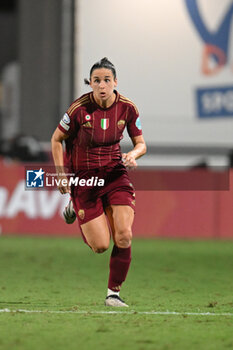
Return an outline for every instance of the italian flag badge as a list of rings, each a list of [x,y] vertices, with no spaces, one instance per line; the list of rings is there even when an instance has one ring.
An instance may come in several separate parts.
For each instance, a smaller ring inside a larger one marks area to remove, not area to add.
[[[109,125],[109,119],[101,119],[101,128],[104,130],[108,129]]]

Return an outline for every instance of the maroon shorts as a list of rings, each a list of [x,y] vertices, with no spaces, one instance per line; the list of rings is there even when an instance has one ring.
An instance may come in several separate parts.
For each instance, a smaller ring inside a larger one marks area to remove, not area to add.
[[[75,211],[80,225],[81,225],[99,216],[104,212],[105,208],[111,205],[127,205],[135,209],[135,194],[133,186],[128,176],[127,170],[123,164],[119,163],[114,167],[103,167],[98,169],[84,170],[80,170],[76,175],[79,179],[92,180],[93,184],[92,186],[71,186],[71,195]],[[104,179],[104,186],[97,186],[101,183],[100,179]]]

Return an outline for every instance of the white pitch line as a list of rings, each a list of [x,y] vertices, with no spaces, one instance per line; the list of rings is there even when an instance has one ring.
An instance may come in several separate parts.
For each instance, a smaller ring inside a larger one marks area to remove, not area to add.
[[[117,314],[136,315],[134,314],[143,315],[178,315],[182,316],[186,315],[193,316],[233,316],[233,313],[222,313],[200,312],[183,312],[161,311],[133,311],[135,310],[129,311],[98,311],[70,310],[65,311],[59,310],[35,310],[17,309],[11,310],[13,309],[4,308],[6,309],[0,309],[0,313],[33,313],[48,314],[46,313],[53,314],[80,314],[84,315],[97,314]]]

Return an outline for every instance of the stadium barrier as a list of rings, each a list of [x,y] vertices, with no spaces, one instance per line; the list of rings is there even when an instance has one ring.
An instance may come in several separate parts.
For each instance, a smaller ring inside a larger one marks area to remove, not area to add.
[[[143,237],[199,238],[233,238],[233,222],[232,218],[233,198],[233,169],[225,172],[195,169],[191,171],[183,170],[178,171],[151,169],[141,169],[130,173],[133,182],[136,188],[136,212],[133,230],[134,236]],[[59,235],[75,236],[80,234],[78,224],[66,225],[62,217],[62,212],[69,199],[68,195],[62,195],[56,190],[47,191],[41,190],[25,190],[25,165],[0,159],[0,229],[2,234]]]

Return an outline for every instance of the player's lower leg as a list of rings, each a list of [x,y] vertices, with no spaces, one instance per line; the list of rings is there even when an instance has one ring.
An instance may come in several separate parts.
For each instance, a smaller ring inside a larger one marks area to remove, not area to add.
[[[119,296],[121,285],[125,280],[130,266],[131,260],[131,247],[125,248],[119,248],[115,245],[114,245],[110,259],[110,271],[108,284],[108,288],[107,297],[105,301],[105,306],[129,306],[122,301]]]

